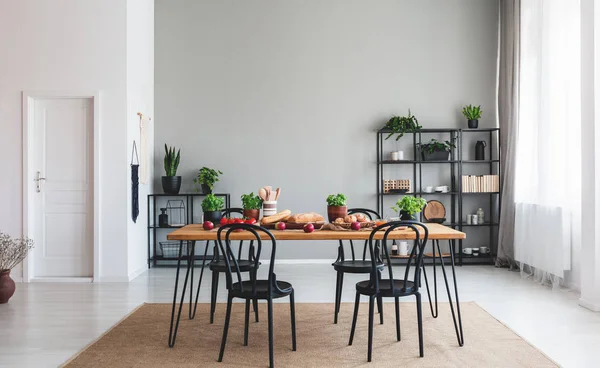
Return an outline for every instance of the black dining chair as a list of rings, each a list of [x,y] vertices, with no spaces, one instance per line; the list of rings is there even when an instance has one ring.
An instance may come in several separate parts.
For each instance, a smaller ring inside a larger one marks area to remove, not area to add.
[[[248,330],[250,301],[259,299],[267,300],[268,310],[268,327],[269,359],[270,367],[274,367],[273,348],[273,299],[289,296],[290,302],[292,338],[292,350],[296,351],[295,307],[294,302],[294,289],[289,282],[277,280],[274,269],[276,250],[276,240],[270,231],[257,225],[241,224],[232,224],[221,227],[217,233],[218,242],[226,267],[228,298],[226,315],[221,346],[218,361],[222,363],[229,327],[233,298],[245,299],[244,347],[248,345]],[[240,262],[231,246],[230,236],[235,231],[247,231],[252,234],[257,246],[253,248],[254,254],[252,258],[255,268],[258,267],[263,247],[263,238],[270,242],[272,246],[267,280],[259,280],[255,278],[248,280],[242,280]]]
[[[362,255],[362,259],[357,259],[353,242],[352,240],[349,241],[351,254],[352,259],[346,259],[346,257],[343,240],[339,240],[338,252],[338,256],[336,260],[332,265],[337,273],[335,299],[334,324],[337,324],[341,302],[343,285],[344,273],[363,274],[367,274],[371,272],[371,261],[367,259],[368,240],[365,240]],[[381,217],[376,211],[363,208],[354,208],[348,210],[348,214],[363,214],[371,220],[380,219]],[[380,323],[383,323],[383,308],[382,299],[378,297],[378,310],[380,314]],[[376,266],[380,271],[384,268],[383,261]]]
[[[215,240],[213,251],[213,259],[209,264],[209,268],[212,272],[211,298],[210,319],[211,325],[214,321],[214,316],[216,309],[216,305],[219,282],[219,274],[227,272],[227,267],[224,259],[221,259],[219,252],[219,248]],[[255,263],[251,257],[253,256],[253,241],[250,241],[247,259],[242,259],[243,249],[243,241],[239,241],[238,254],[238,263],[235,267],[240,267],[239,272],[248,272],[251,278],[255,278],[260,263]],[[222,211],[222,217],[228,217],[234,214],[243,215],[243,208],[227,208]],[[257,300],[253,300],[253,307],[255,315],[255,321],[259,322],[258,311],[258,304]]]
[[[372,354],[374,301],[376,297],[395,298],[396,325],[397,341],[401,341],[399,298],[414,295],[416,299],[419,346],[419,355],[423,358],[423,339],[421,295],[419,291],[419,283],[424,249],[428,239],[428,228],[418,221],[395,221],[376,227],[371,233],[369,239],[369,248],[371,256],[371,266],[370,279],[356,283],[356,296],[352,326],[349,341],[350,346],[353,342],[361,295],[369,296],[368,356],[368,361],[371,362]],[[416,236],[404,273],[404,277],[400,279],[394,278],[392,265],[387,247],[387,238],[394,229],[405,226],[415,232]],[[387,262],[389,279],[380,279],[377,260],[382,254]],[[381,242],[374,242],[375,233],[385,229]],[[411,269],[413,274],[411,279]]]

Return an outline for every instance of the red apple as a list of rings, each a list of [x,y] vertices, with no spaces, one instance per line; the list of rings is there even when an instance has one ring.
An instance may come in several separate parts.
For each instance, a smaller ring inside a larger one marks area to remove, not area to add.
[[[226,217],[222,217],[224,218],[221,218],[220,223],[221,226],[227,225],[228,223],[228,219]]]
[[[283,222],[277,222],[275,227],[276,227],[277,230],[281,230],[282,231],[286,229],[286,224]]]
[[[203,224],[203,229],[206,230],[212,230],[214,228],[214,224],[210,221],[205,221]]]
[[[354,230],[360,230],[361,226],[360,222],[359,222],[356,221],[351,223],[351,229]]]
[[[307,223],[309,224],[304,225],[303,229],[305,233],[310,233],[314,231],[314,225],[311,223]]]

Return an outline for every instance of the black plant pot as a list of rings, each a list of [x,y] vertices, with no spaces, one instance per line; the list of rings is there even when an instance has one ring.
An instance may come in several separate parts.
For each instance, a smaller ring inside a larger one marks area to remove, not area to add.
[[[437,151],[430,153],[425,151],[421,151],[423,161],[445,161],[449,160],[450,152],[446,151]]]
[[[400,211],[400,220],[413,220],[411,214],[405,211]]]
[[[165,194],[178,194],[180,190],[181,184],[181,176],[162,176],[162,187]]]
[[[220,221],[222,217],[222,211],[205,211],[203,212],[204,216],[204,221],[209,221],[213,222],[214,225],[219,224]]]
[[[212,193],[212,189],[206,184],[201,184],[202,193],[205,194],[210,194]]]
[[[478,127],[478,119],[473,119],[475,120],[468,120],[468,128],[471,129],[477,129]]]

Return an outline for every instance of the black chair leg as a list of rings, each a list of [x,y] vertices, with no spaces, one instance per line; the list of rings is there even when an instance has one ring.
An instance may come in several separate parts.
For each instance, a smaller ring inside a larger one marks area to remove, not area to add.
[[[232,296],[228,296],[228,299],[226,315],[223,333],[222,342],[219,357],[217,361],[222,362],[224,351],[226,344],[227,337],[230,320],[232,303]]]
[[[267,299],[268,305],[268,334],[269,342],[268,340],[269,346],[269,360],[270,366],[271,368],[274,366],[273,349],[273,303],[272,299]]]
[[[369,316],[368,337],[368,362],[371,362],[372,358],[372,347],[373,335],[374,313],[374,305],[376,296],[375,295],[371,296],[370,295],[369,304]]]
[[[335,303],[334,324],[338,324],[338,316],[340,309],[342,291],[343,283],[343,277],[344,273],[338,271],[337,274],[336,286]]]
[[[293,289],[290,295],[290,306],[291,318],[292,346],[292,350],[296,352],[296,326],[295,309],[294,292]]]
[[[356,295],[356,297],[355,301],[353,318],[350,336],[349,341],[349,345],[352,345],[356,326],[358,313],[360,301],[360,294],[357,290]]]
[[[399,297],[395,297],[396,321],[396,327],[397,337],[397,341],[401,341],[400,319],[400,314]]]
[[[258,299],[254,298],[256,299],[253,299],[253,309],[255,316],[255,322],[259,322],[258,305]],[[255,281],[257,276],[257,271],[255,270],[250,272],[250,277],[251,281]]]
[[[419,346],[419,351],[420,357],[424,357],[423,346],[423,338],[422,317],[422,313],[421,296],[419,292],[415,293],[416,298],[417,310],[418,326]]]
[[[250,304],[250,299],[246,299],[245,312],[245,318],[244,337],[244,346],[247,346],[248,344],[248,334],[249,324]]]
[[[216,302],[218,289],[219,277],[219,273],[213,270],[212,275],[212,279],[211,298],[210,319],[210,321],[211,325],[214,321],[214,316],[216,308]]]
[[[380,320],[380,324],[382,324],[384,323],[383,318],[383,299],[381,295],[380,294],[377,298],[377,302],[379,314]]]

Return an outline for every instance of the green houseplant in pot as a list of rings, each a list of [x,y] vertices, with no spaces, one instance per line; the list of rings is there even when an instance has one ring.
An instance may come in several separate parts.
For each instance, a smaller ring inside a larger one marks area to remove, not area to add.
[[[260,210],[262,206],[262,200],[257,194],[255,196],[253,192],[249,194],[242,194],[241,196],[243,211],[243,216],[247,218],[254,218],[257,222],[260,217]]]
[[[347,197],[343,194],[340,193],[336,194],[332,194],[328,196],[326,200],[327,202],[327,209],[328,219],[331,224],[338,218],[344,218],[347,214],[347,208],[346,203]]]
[[[10,275],[11,270],[25,259],[28,253],[33,247],[33,240],[26,238],[12,238],[7,234],[0,232],[0,304],[7,303],[14,293],[16,288],[15,283],[11,278]]]
[[[431,141],[427,143],[421,143],[417,144],[418,148],[420,149],[421,155],[423,161],[446,161],[449,159],[451,150],[457,146],[453,142],[449,141],[440,142],[435,139],[431,139]]]
[[[202,167],[199,171],[197,177],[193,179],[195,184],[201,184],[202,194],[208,194],[213,192],[214,187],[215,183],[219,181],[219,175],[224,174],[219,170],[217,170],[206,167]]]
[[[208,194],[204,199],[201,204],[203,212],[204,221],[210,221],[214,224],[219,224],[222,217],[222,211],[224,207],[224,198],[215,196],[214,194]]]
[[[478,127],[478,121],[481,117],[482,113],[481,106],[477,106],[467,105],[468,106],[464,106],[462,112],[468,122],[468,128],[473,129],[479,128]]]
[[[397,134],[396,141],[403,137],[405,133],[413,133],[417,131],[422,128],[419,124],[417,118],[411,113],[409,108],[408,116],[394,116],[388,121],[384,127],[384,129],[391,131],[385,139],[389,139],[392,135]]]
[[[181,184],[181,176],[176,176],[176,174],[180,160],[180,151],[179,149],[175,155],[175,147],[168,147],[165,143],[165,148],[164,167],[166,175],[162,177],[162,185],[164,193],[169,194],[178,194],[180,190]]]
[[[415,214],[421,212],[424,207],[427,203],[424,198],[419,198],[412,196],[403,196],[402,198],[397,200],[396,204],[391,209],[398,212],[401,220],[413,220]]]

